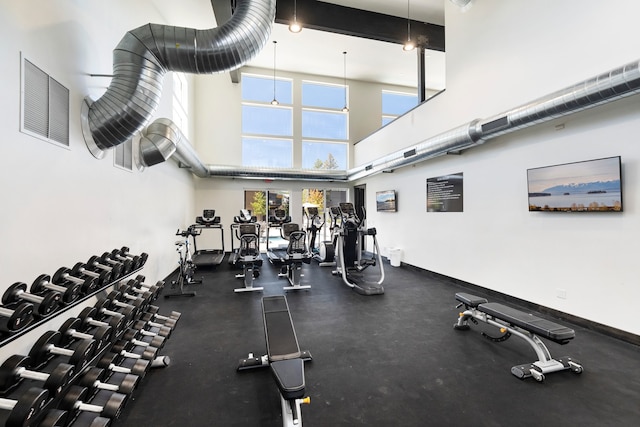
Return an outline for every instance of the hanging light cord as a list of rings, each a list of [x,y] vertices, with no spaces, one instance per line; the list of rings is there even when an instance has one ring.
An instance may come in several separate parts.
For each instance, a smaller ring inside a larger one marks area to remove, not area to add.
[[[272,104],[277,106],[278,102],[276,98],[276,55],[277,41],[274,40],[273,43],[274,47],[273,78],[273,97]]]
[[[343,53],[343,58],[344,58],[343,62],[344,66],[344,93],[345,101],[343,110],[344,112],[348,111],[347,100],[347,92],[346,73],[346,56],[347,52],[345,50]]]

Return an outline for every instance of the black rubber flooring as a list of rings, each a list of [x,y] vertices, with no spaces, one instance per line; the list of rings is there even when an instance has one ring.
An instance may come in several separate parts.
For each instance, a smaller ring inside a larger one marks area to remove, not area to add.
[[[536,361],[535,352],[517,336],[497,344],[481,337],[479,325],[466,332],[452,329],[458,315],[454,294],[459,291],[475,293],[453,282],[407,266],[395,268],[386,263],[385,295],[363,297],[349,288],[327,268],[312,264],[304,267],[303,283],[312,284],[311,290],[286,293],[301,349],[310,350],[314,360],[305,364],[306,390],[312,402],[302,407],[303,421],[306,426],[599,426],[636,426],[640,421],[640,348],[591,330],[562,322],[576,330],[576,338],[565,346],[546,342],[553,357],[570,356],[584,364],[584,372],[580,375],[567,371],[548,374],[544,382],[518,379],[510,373],[511,366]],[[147,376],[114,426],[278,426],[282,424],[279,395],[268,368],[236,372],[237,361],[251,352],[259,356],[266,351],[260,301],[263,295],[280,295],[287,280],[277,278],[278,268],[265,262],[255,286],[264,286],[264,292],[233,293],[242,284],[226,261],[215,270],[198,272],[205,283],[189,287],[198,294],[191,298],[157,299],[161,314],[179,310],[183,315],[162,353],[170,356],[172,363],[168,368],[153,370]]]

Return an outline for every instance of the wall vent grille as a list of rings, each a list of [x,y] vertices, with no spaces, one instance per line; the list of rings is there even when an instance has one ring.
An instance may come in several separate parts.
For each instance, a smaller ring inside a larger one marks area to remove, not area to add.
[[[69,90],[27,59],[22,58],[22,116],[21,131],[45,140],[69,147]]]

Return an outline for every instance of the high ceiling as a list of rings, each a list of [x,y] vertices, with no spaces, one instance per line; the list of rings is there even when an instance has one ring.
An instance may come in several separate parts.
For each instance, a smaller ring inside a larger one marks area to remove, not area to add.
[[[275,23],[269,41],[263,50],[247,65],[274,70],[274,53],[273,40],[277,41],[275,71],[288,71],[344,78],[344,56],[342,52],[346,51],[346,71],[347,79],[370,81],[416,88],[418,84],[418,50],[407,52],[398,44],[307,28],[297,34],[290,33],[284,23]],[[394,25],[400,25],[399,31],[403,36],[407,30],[407,16],[412,22],[444,25],[444,0],[347,0],[296,0],[297,20],[303,24],[308,9],[338,6],[384,14]],[[199,28],[210,28],[215,21],[211,3],[220,0],[184,0],[177,2],[170,0],[152,0],[169,24]],[[444,52],[425,49],[425,72],[427,89],[439,90],[444,88]],[[278,5],[280,15],[292,5],[294,0],[279,0]],[[331,25],[330,21],[321,26]]]

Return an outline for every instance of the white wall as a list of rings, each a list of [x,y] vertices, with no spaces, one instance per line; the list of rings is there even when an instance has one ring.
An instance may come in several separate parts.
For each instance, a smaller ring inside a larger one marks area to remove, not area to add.
[[[639,247],[640,221],[638,180],[640,157],[636,142],[640,119],[640,106],[637,96],[501,137],[456,156],[446,156],[366,179],[370,222],[377,227],[381,246],[403,248],[405,262],[632,333],[640,334],[633,310],[622,310],[620,304],[640,298],[636,257]],[[447,91],[356,146],[356,164],[363,164],[384,154],[379,147],[400,149],[477,118],[492,116],[640,58],[640,42],[634,30],[640,4],[633,1],[596,2],[568,1],[481,0],[464,14],[446,1]],[[624,212],[603,214],[558,214],[527,212],[526,170],[530,168],[618,155],[622,156]],[[464,172],[464,213],[426,213],[426,178]],[[375,191],[398,189],[399,213],[375,213]],[[566,300],[558,297],[559,290],[566,290]],[[564,129],[556,130],[554,125],[564,123]],[[384,286],[393,293],[393,282]]]
[[[112,50],[127,31],[149,22],[165,22],[151,2],[133,2],[122,0],[103,2],[87,2],[36,0],[27,1],[13,0],[0,3],[0,38],[4,40],[0,55],[3,68],[0,84],[0,122],[2,130],[3,165],[0,169],[0,194],[2,198],[0,213],[0,292],[15,281],[30,283],[41,273],[52,274],[61,266],[71,267],[78,261],[86,262],[90,256],[127,245],[135,253],[148,252],[150,257],[142,272],[152,283],[163,278],[177,267],[174,244],[176,229],[192,223],[194,216],[194,188],[192,175],[169,162],[141,172],[125,172],[113,166],[113,155],[109,152],[104,160],[97,160],[87,150],[81,133],[80,108],[84,97],[90,95],[95,99],[105,91],[110,79],[88,77],[90,73],[110,74],[112,69]],[[70,148],[66,149],[19,132],[20,104],[20,52],[70,90]],[[40,330],[34,332],[0,349],[0,361],[6,355],[27,351]],[[154,118],[171,116],[171,85],[166,83],[162,103]],[[57,319],[48,328],[56,328]]]

